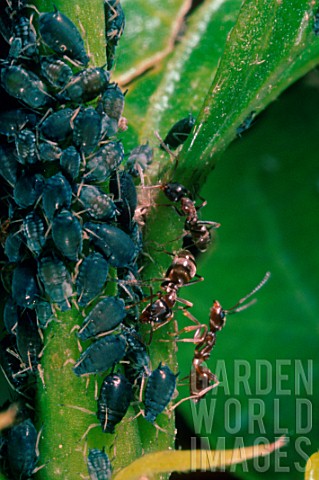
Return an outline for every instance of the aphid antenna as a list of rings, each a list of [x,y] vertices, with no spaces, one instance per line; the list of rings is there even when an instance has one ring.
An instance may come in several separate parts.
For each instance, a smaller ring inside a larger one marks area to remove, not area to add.
[[[82,106],[81,105],[77,108],[76,108],[70,120],[70,124],[72,129],[74,128],[74,121],[75,119],[78,115],[80,111]]]
[[[247,304],[243,305],[246,300],[247,300],[263,287],[270,277],[271,273],[267,271],[264,277],[258,285],[250,292],[245,296],[243,297],[232,307],[230,309],[224,310],[226,314],[230,314],[237,313],[248,308],[258,300],[255,299],[251,301]]]
[[[27,4],[26,3],[25,8],[29,8],[34,10],[38,15],[41,15],[41,12],[37,9],[35,5],[29,4]],[[56,9],[55,5],[54,8]]]
[[[41,194],[36,202],[34,206],[34,210],[36,209],[42,199],[43,195],[41,192]],[[43,216],[44,216],[47,223],[48,223],[48,220],[45,214],[44,213],[43,211]]]
[[[51,107],[49,107],[45,114],[43,116],[40,120],[36,126],[36,132],[37,138],[38,140],[38,136],[39,128],[42,124],[53,111],[53,108]],[[25,124],[27,123],[26,121]]]
[[[83,413],[85,413],[91,415],[96,415],[96,412],[90,411],[92,410],[85,409],[85,408],[74,405],[64,404],[60,404],[61,407],[64,407],[73,409],[81,411]]]

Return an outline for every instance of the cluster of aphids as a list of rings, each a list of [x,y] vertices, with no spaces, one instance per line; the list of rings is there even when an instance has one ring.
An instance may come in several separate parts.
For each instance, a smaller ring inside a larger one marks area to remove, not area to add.
[[[0,62],[1,95],[7,96],[12,105],[0,113],[0,175],[4,180],[2,224],[2,242],[7,260],[2,269],[2,278],[9,294],[4,309],[4,323],[7,334],[1,341],[0,350],[1,367],[12,387],[29,403],[34,396],[35,375],[41,375],[42,331],[54,317],[53,304],[57,310],[66,311],[74,304],[80,309],[93,305],[78,334],[80,340],[95,339],[100,333],[110,331],[123,324],[121,332],[98,338],[81,356],[74,369],[77,376],[106,371],[123,359],[127,360],[127,373],[111,373],[103,380],[98,405],[98,415],[104,431],[110,433],[125,414],[133,395],[133,385],[139,382],[145,371],[150,374],[148,352],[132,323],[137,315],[133,307],[125,328],[126,304],[140,302],[142,294],[140,288],[134,285],[138,279],[137,259],[142,247],[141,229],[134,219],[137,197],[133,178],[152,161],[152,149],[147,145],[139,145],[125,158],[122,142],[116,138],[118,130],[127,128],[122,114],[124,106],[124,94],[116,84],[110,82],[110,73],[114,60],[115,48],[124,28],[124,15],[119,1],[110,0],[105,3],[107,51],[107,67],[88,67],[89,59],[79,30],[61,11],[37,12],[24,2],[10,2],[1,13],[0,29],[8,44],[8,53]],[[1,453],[5,471],[14,479],[30,478],[37,460],[36,450],[37,433],[32,421],[31,410],[27,410],[26,418],[5,432],[1,439]],[[154,397],[152,382],[169,367],[161,366],[151,374],[145,402],[145,419],[153,421],[157,414],[149,404]],[[105,288],[110,267],[116,269],[119,284],[118,295],[97,301]]]
[[[7,260],[2,269],[3,284],[9,293],[4,309],[4,323],[7,333],[0,343],[0,360],[2,369],[12,387],[29,402],[34,395],[35,375],[41,375],[42,332],[54,317],[53,304],[57,310],[66,311],[73,305],[85,312],[85,318],[77,334],[81,341],[92,340],[91,344],[81,355],[74,367],[75,376],[83,376],[111,371],[102,382],[98,400],[97,416],[104,432],[112,434],[146,378],[143,417],[152,424],[171,401],[176,387],[176,376],[166,364],[151,371],[148,350],[138,331],[138,325],[146,323],[157,329],[173,318],[176,302],[183,302],[185,313],[195,324],[182,330],[194,332],[195,349],[190,377],[191,397],[196,401],[203,397],[216,383],[215,375],[204,365],[215,343],[216,332],[224,326],[226,313],[241,310],[240,304],[259,288],[265,281],[231,310],[225,311],[216,301],[211,310],[209,326],[201,324],[186,309],[192,304],[179,298],[179,288],[198,280],[193,249],[204,253],[211,240],[210,230],[219,226],[216,222],[199,220],[197,207],[189,191],[179,183],[169,183],[159,186],[179,214],[185,217],[183,247],[174,257],[156,294],[139,315],[136,307],[143,299],[137,264],[143,245],[140,225],[136,222],[137,196],[133,177],[139,176],[151,162],[153,153],[148,144],[138,146],[125,157],[122,142],[116,138],[119,129],[126,130],[126,121],[122,116],[124,105],[124,92],[109,80],[116,47],[124,28],[124,13],[118,0],[105,0],[107,67],[88,67],[89,59],[79,29],[60,11],[39,13],[20,0],[9,3],[0,15],[0,30],[8,44],[8,53],[0,62],[1,95],[6,95],[12,106],[0,113],[0,174],[5,181],[2,203],[7,208],[2,214],[1,240]],[[14,479],[29,478],[37,466],[37,434],[29,409],[20,422],[6,431],[0,439],[0,451],[5,471]],[[184,142],[194,123],[194,117],[190,116],[176,123],[161,144],[166,149],[174,149]],[[90,478],[106,479],[110,477],[111,468],[106,453],[95,449],[89,453],[88,466]],[[117,296],[103,296],[110,268],[116,269]],[[116,373],[113,368],[122,360],[124,366]]]

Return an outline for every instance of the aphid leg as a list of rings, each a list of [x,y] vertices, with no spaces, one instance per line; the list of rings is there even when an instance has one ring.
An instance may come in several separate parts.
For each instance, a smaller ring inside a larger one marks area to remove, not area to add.
[[[85,408],[73,405],[65,404],[61,404],[60,406],[77,410],[82,412],[83,413],[91,415],[96,415],[96,412],[90,411],[92,410],[85,409]]]
[[[63,363],[63,367],[67,366],[69,364],[75,365],[76,363],[76,361],[74,359],[70,358],[68,359]]]
[[[84,440],[87,436],[88,434],[92,429],[100,426],[100,423],[94,423],[96,424],[91,424],[84,433],[81,438],[81,440]]]
[[[176,160],[177,159],[177,155],[169,149],[167,145],[165,144],[158,131],[154,131],[154,134],[158,140],[159,140],[161,145],[166,152]]]
[[[140,387],[139,396],[139,402],[142,403],[143,399],[143,393],[145,382],[145,376],[143,375]]]
[[[76,299],[73,297],[71,301],[72,301],[72,303],[75,307],[78,312],[80,312],[80,308]],[[82,313],[83,315],[83,312]]]
[[[98,390],[98,383],[96,377],[94,380],[94,399],[97,401],[99,397]]]
[[[79,114],[81,107],[80,105],[74,112],[70,120],[70,124],[72,129],[74,129],[74,121],[78,114]]]
[[[176,433],[175,428],[173,433],[172,434],[165,429],[161,427],[154,421],[152,424],[156,429],[156,439],[158,439],[158,432],[161,431],[163,433],[172,437],[175,437]]]
[[[77,339],[77,344],[79,352],[82,353],[83,352],[83,348],[81,344],[79,339],[77,337],[76,341]]]
[[[75,325],[75,327],[74,325],[70,331],[70,334],[74,332],[75,331],[79,330],[81,327],[79,325]]]
[[[46,389],[46,387],[44,379],[44,370],[41,364],[37,364],[39,365],[37,367],[39,375],[40,378],[44,389]]]

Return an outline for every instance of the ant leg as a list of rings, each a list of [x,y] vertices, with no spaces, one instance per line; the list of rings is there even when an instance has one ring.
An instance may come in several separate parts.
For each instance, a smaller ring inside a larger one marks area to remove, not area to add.
[[[194,325],[186,326],[178,332],[178,336],[179,335],[185,332],[190,332],[195,330],[194,338],[190,339],[183,339],[177,341],[180,341],[185,342],[200,343],[204,340],[207,334],[208,330],[208,326],[205,324],[200,323],[196,317],[192,315],[189,311],[185,309],[183,312],[184,315],[196,325]]]

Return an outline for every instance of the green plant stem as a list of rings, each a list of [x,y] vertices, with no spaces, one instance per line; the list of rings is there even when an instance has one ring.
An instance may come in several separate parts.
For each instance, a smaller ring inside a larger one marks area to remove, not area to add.
[[[116,435],[103,434],[100,426],[91,430],[86,437],[85,433],[90,426],[97,423],[96,413],[95,384],[92,376],[87,387],[85,378],[77,378],[72,370],[72,363],[67,363],[78,359],[80,353],[75,333],[71,331],[73,327],[82,323],[83,318],[74,306],[72,311],[58,314],[58,321],[51,324],[45,334],[45,346],[41,361],[43,372],[43,380],[38,379],[37,406],[37,426],[43,427],[39,446],[41,454],[40,463],[45,466],[37,472],[36,477],[42,480],[62,479],[71,480],[87,475],[86,461],[88,448],[106,448],[112,459],[113,468],[118,469],[125,467],[144,452],[149,452],[172,447],[174,442],[174,425],[173,416],[162,415],[158,422],[167,433],[159,432],[141,416],[132,421],[139,409],[131,407],[126,417],[116,429]],[[55,5],[77,25],[82,24],[89,42],[89,49],[91,56],[91,65],[100,65],[105,63],[104,20],[103,1],[83,2],[80,7],[74,0],[66,1],[58,0]],[[152,365],[155,369],[160,362],[169,363],[171,367],[176,370],[176,359],[172,351],[174,346],[158,342],[158,348],[154,349],[152,341]],[[47,0],[35,3],[41,11],[52,11],[52,4]],[[164,333],[164,329],[154,335],[157,341]],[[101,383],[100,377],[97,383]]]

